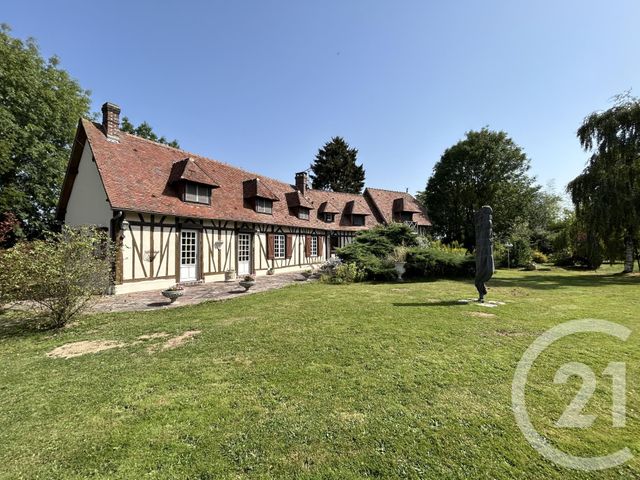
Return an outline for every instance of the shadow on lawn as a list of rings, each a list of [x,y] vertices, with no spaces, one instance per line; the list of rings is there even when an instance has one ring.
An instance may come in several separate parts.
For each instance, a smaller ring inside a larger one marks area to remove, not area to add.
[[[450,306],[464,306],[465,304],[458,301],[452,300],[447,301],[425,302],[400,303],[396,302],[391,305],[401,307],[427,307]]]
[[[0,310],[0,339],[5,339],[11,337],[24,337],[39,334],[43,332],[42,324],[43,320],[41,317],[27,315],[22,312],[17,312],[10,310]]]
[[[488,287],[516,287],[546,290],[562,288],[599,287],[610,285],[640,285],[640,277],[617,274],[607,275],[601,275],[595,274],[574,275],[570,276],[566,275],[548,274],[533,275],[529,274],[513,278],[493,278],[487,283]]]

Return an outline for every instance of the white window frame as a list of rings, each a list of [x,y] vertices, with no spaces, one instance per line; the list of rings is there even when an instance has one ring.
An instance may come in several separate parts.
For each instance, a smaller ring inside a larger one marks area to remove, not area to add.
[[[324,216],[324,221],[327,223],[333,223],[335,220],[335,214],[333,213],[325,213]]]
[[[298,212],[298,217],[299,219],[308,220],[310,219],[310,210],[306,208],[302,207],[299,207]]]
[[[318,256],[318,238],[316,235],[312,235],[314,236],[311,236],[311,244],[310,253],[312,257],[314,257]]]
[[[272,214],[273,206],[273,200],[267,199],[260,197],[255,197],[255,209],[257,213]]]
[[[194,183],[186,183],[185,186],[184,197],[184,201],[193,203],[210,204],[211,192],[211,188],[207,186]],[[191,188],[193,191],[189,191]]]
[[[274,259],[281,259],[285,258],[286,254],[286,238],[284,234],[274,234]]]

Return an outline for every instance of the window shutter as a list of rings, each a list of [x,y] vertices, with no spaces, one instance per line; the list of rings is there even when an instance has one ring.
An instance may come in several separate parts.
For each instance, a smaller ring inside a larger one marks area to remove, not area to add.
[[[322,257],[323,256],[324,244],[324,236],[318,236],[318,256]]]
[[[285,238],[285,258],[289,259],[292,257],[293,247],[293,235],[291,234],[287,234]]]
[[[310,235],[306,235],[305,238],[305,255],[306,257],[310,257],[311,255],[311,237]]]
[[[267,236],[267,259],[270,260],[274,259],[275,256],[274,251],[274,237],[275,237],[273,233],[268,233]]]

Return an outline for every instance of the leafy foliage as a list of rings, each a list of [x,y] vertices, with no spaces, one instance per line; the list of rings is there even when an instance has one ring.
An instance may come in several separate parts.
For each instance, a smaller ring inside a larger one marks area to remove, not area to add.
[[[354,263],[339,263],[333,268],[331,270],[321,274],[321,281],[328,283],[340,284],[357,282],[365,279],[366,273],[362,270]]]
[[[367,278],[379,280],[392,280],[397,278],[394,265],[389,259],[397,246],[417,246],[416,236],[408,226],[400,223],[393,223],[386,226],[377,226],[367,231],[360,232],[350,244],[337,250],[338,257],[345,263],[353,263],[360,269],[364,271]]]
[[[310,176],[312,180],[312,185],[313,189],[328,190],[337,192],[360,193],[364,187],[365,175],[364,166],[356,164],[358,150],[353,148],[341,137],[337,136],[332,138],[330,142],[328,142],[319,150],[311,167],[313,173]]]
[[[88,306],[95,295],[105,293],[111,284],[112,276],[113,248],[106,233],[87,227],[76,229],[65,227],[61,233],[49,234],[46,239],[20,243],[0,255],[0,305],[23,300],[25,306],[45,315],[46,319],[42,326],[52,328],[60,328],[76,315],[80,313]]]
[[[442,238],[447,243],[457,241],[470,250],[475,244],[474,212],[484,205],[494,205],[494,234],[499,238],[508,238],[516,224],[527,222],[528,214],[533,209],[538,187],[534,186],[534,180],[527,174],[530,167],[529,160],[518,145],[502,131],[498,132],[484,128],[479,131],[471,131],[466,134],[466,138],[446,150],[435,167],[424,192],[420,197],[427,208],[434,225],[434,233]]]
[[[538,250],[533,250],[532,253],[531,257],[533,262],[540,264],[546,263],[550,260],[549,259],[546,255]]]
[[[601,263],[603,247],[609,249],[623,237],[625,245],[625,272],[631,272],[633,268],[633,259],[640,235],[640,100],[628,95],[617,96],[614,106],[605,111],[592,113],[584,121],[577,133],[580,143],[584,150],[592,154],[584,171],[569,184],[568,189],[576,209],[577,220],[586,226],[588,252],[591,266],[596,267]]]
[[[0,216],[0,246],[4,245],[10,241],[12,236],[15,236],[20,229],[19,227],[19,223],[15,215],[11,212],[8,212]]]
[[[54,224],[54,212],[79,117],[88,116],[90,103],[89,94],[59,66],[58,58],[43,59],[36,43],[32,38],[24,41],[11,37],[9,27],[3,24],[0,28],[0,212],[11,211],[17,216],[23,229],[29,238],[37,237]]]
[[[471,255],[440,248],[424,248],[416,247],[408,250],[406,260],[406,278],[443,278],[472,277],[475,273],[475,258]]]
[[[153,130],[150,124],[144,121],[136,127],[132,123],[126,116],[122,118],[120,129],[125,132],[150,140],[176,148],[180,148],[179,142],[175,139],[169,142],[164,136],[158,136]]]

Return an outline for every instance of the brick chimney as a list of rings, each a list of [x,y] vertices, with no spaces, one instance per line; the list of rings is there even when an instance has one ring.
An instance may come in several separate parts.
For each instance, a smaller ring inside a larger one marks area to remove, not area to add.
[[[307,178],[308,176],[306,172],[299,172],[295,174],[295,181],[296,189],[302,193],[304,196],[306,193],[307,188],[308,190]]]
[[[109,102],[103,104],[102,109],[103,117],[102,122],[103,129],[108,139],[114,141],[119,141],[119,116],[121,111],[119,106]]]

